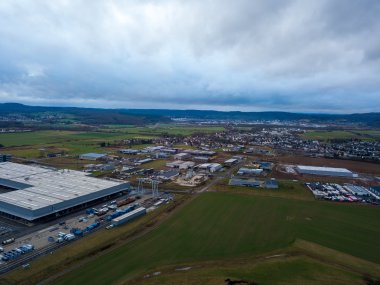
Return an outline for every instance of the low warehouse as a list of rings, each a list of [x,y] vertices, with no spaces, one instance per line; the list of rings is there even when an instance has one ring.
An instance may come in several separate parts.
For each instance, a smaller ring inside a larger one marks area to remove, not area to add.
[[[48,168],[20,164],[9,162],[0,163],[0,184],[3,188],[0,198],[0,212],[4,215],[20,218],[30,221],[36,220],[48,216],[58,216],[67,212],[74,207],[79,207],[88,203],[129,189],[130,186],[128,182],[105,180],[87,176],[86,173],[72,170],[59,170]]]
[[[238,186],[255,187],[261,187],[261,182],[254,179],[244,179],[232,178],[231,180],[230,178],[229,185],[232,186]]]
[[[355,174],[347,169],[343,168],[322,167],[321,167],[298,165],[296,168],[296,171],[301,174],[307,174],[325,176],[350,177],[354,177],[356,175]]]
[[[243,168],[245,167],[241,168],[240,168],[237,173],[239,175],[258,175],[262,173],[263,173],[263,169],[247,168]]]
[[[106,157],[107,156],[106,154],[92,153],[85,153],[87,154],[82,154],[78,157],[82,160],[92,160],[94,161],[102,159]]]
[[[112,223],[114,226],[118,226],[128,222],[146,214],[146,208],[142,207],[140,207],[130,212],[118,217],[113,219],[112,222]]]

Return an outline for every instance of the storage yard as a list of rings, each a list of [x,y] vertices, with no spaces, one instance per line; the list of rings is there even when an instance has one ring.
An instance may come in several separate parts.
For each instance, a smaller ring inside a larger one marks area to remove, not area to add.
[[[380,205],[380,196],[378,196],[376,192],[371,189],[373,188],[368,188],[356,185],[349,184],[347,183],[343,185],[338,184],[334,183],[325,183],[314,182],[310,183],[306,183],[307,188],[312,192],[316,199],[321,199],[339,202],[358,202],[371,203],[375,205]]]

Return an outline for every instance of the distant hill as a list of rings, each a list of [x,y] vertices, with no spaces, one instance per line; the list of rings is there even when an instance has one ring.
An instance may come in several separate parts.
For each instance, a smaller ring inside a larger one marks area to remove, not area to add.
[[[309,114],[301,113],[279,112],[274,111],[262,112],[247,112],[233,111],[227,112],[223,111],[201,110],[174,110],[152,109],[130,109],[125,111],[132,114],[144,114],[169,116],[172,118],[189,118],[222,120],[226,119],[237,120],[255,121],[259,120],[270,121],[276,120],[283,121],[300,121],[305,120],[317,123],[329,122],[352,123],[361,123],[369,126],[380,127],[380,113],[369,113],[347,114]]]
[[[335,114],[312,114],[281,112],[247,112],[233,111],[229,112],[206,110],[178,110],[156,109],[112,109],[90,108],[68,107],[53,107],[31,106],[15,103],[0,103],[0,115],[7,115],[15,113],[24,114],[51,112],[70,114],[82,122],[89,124],[133,124],[137,125],[161,122],[170,122],[172,118],[204,119],[217,120],[234,120],[257,121],[257,120],[270,121],[276,120],[283,121],[307,121],[317,123],[337,122],[350,124],[355,123],[359,123],[374,127],[380,127],[380,113]]]
[[[31,106],[15,103],[0,103],[0,115],[21,114],[28,115],[40,113],[56,113],[72,115],[79,122],[86,124],[122,124],[141,125],[160,122],[169,122],[172,120],[166,116],[153,114],[148,114],[129,113],[124,110],[105,109],[95,108],[60,107],[53,107]]]

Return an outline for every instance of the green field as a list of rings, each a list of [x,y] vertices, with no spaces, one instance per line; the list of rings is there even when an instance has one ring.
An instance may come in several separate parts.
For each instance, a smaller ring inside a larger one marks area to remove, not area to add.
[[[278,180],[279,185],[279,189],[271,189],[250,187],[240,186],[232,186],[228,185],[229,179],[224,178],[220,180],[208,189],[217,192],[224,192],[233,193],[246,194],[260,196],[280,197],[287,198],[306,200],[315,200],[315,199],[311,192],[307,190],[303,182],[298,181],[286,180]]]
[[[353,285],[358,284],[363,284],[362,276],[356,273],[343,270],[324,263],[321,263],[306,257],[290,257],[282,259],[270,259],[259,262],[238,262],[235,264],[202,265],[191,269],[187,272],[179,272],[172,268],[158,268],[163,274],[143,279],[139,278],[124,284],[134,284],[155,285],[166,284],[170,285],[183,284],[221,285],[225,279],[242,280],[253,281],[260,285],[265,284],[272,285],[279,284],[290,284],[294,285],[315,284]]]
[[[200,262],[210,260],[228,260],[232,258],[248,258],[260,254],[289,247],[298,239],[306,240],[363,259],[380,264],[380,245],[378,241],[380,236],[380,212],[378,208],[347,204],[340,204],[257,196],[251,195],[223,193],[205,193],[198,197],[155,230],[134,241],[96,259],[60,278],[55,284],[114,284],[135,276],[141,275],[154,268],[171,264],[190,262]]]
[[[308,131],[300,136],[304,139],[325,141],[335,139],[355,139],[371,141],[376,140],[380,140],[380,131],[372,130],[346,130],[332,131],[323,130],[319,131]]]
[[[120,139],[124,137],[120,134],[115,133],[97,132],[86,132],[64,131],[35,131],[37,132],[10,133],[0,134],[0,143],[6,147],[15,146],[22,146],[43,145],[66,142],[68,141],[95,140]]]
[[[110,126],[102,130],[105,131],[114,131],[119,132],[126,133],[130,135],[146,135],[159,136],[163,134],[174,135],[181,135],[186,136],[191,135],[195,133],[211,133],[223,131],[226,129],[221,126],[197,126],[187,125],[165,124],[156,124],[156,125],[140,127],[132,126],[126,126],[122,127],[120,126],[114,127],[116,126]]]
[[[165,135],[182,135],[187,136],[199,132],[215,132],[224,130],[224,127],[212,126],[202,126],[198,127],[188,126],[178,126],[174,125],[165,125],[141,127],[127,126],[110,127],[97,132],[71,131],[60,131],[56,130],[27,132],[21,133],[4,133],[0,134],[0,144],[3,145],[2,152],[8,153],[16,156],[28,158],[36,157],[40,156],[39,148],[48,148],[62,150],[71,155],[76,155],[87,152],[106,152],[98,145],[102,142],[106,142],[113,143],[128,139],[150,139]],[[138,145],[133,147],[141,148],[147,145]]]

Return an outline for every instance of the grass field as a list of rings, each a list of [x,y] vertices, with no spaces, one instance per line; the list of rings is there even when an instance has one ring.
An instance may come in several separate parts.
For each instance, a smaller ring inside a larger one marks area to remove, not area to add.
[[[165,124],[159,124],[155,125],[140,127],[133,126],[117,127],[116,128],[111,126],[110,128],[103,129],[103,131],[113,131],[125,133],[131,135],[147,135],[158,136],[162,134],[177,135],[181,135],[185,136],[194,134],[195,133],[210,133],[219,132],[225,130],[225,128],[221,126],[197,126],[187,125]]]
[[[65,142],[69,141],[92,140],[123,139],[122,135],[117,133],[95,132],[86,132],[64,131],[35,131],[37,132],[13,133],[8,133],[0,134],[0,143],[6,147],[13,146],[21,146],[42,145]]]
[[[188,126],[178,126],[174,125],[153,126],[145,127],[121,126],[114,128],[107,128],[102,131],[96,132],[68,131],[39,131],[20,133],[6,133],[0,134],[0,144],[5,147],[1,151],[20,157],[31,158],[40,156],[39,148],[55,148],[64,150],[71,155],[77,155],[86,152],[95,152],[106,151],[98,146],[102,142],[115,142],[132,138],[137,139],[148,139],[155,138],[164,134],[175,135],[182,135],[187,136],[199,132],[215,132],[224,130],[224,127],[212,126],[202,126],[198,127]],[[141,148],[146,145],[135,146]]]
[[[328,131],[323,130],[319,131],[309,131],[301,135],[302,139],[318,140],[325,141],[333,139],[351,139],[370,140],[368,141],[375,140],[379,140],[380,138],[380,131],[372,130],[352,130],[332,131]]]
[[[228,179],[222,179],[212,186],[209,190],[220,192],[238,193],[243,194],[247,194],[261,196],[279,197],[306,200],[315,200],[311,192],[305,187],[304,183],[299,181],[285,180],[279,180],[279,189],[273,189],[257,188],[241,186],[232,186],[228,185]]]
[[[198,197],[169,220],[163,224],[159,228],[135,241],[90,262],[84,266],[60,278],[55,284],[113,284],[164,265],[188,262],[197,262],[211,260],[224,260],[238,257],[245,258],[291,246],[296,239],[303,239],[354,256],[380,264],[380,245],[378,241],[380,234],[380,212],[378,208],[355,205],[325,203],[321,202],[225,193],[205,193]],[[301,268],[306,265],[302,263]]]
[[[204,264],[191,269],[187,272],[176,271],[175,268],[161,268],[155,269],[163,273],[158,276],[151,276],[148,278],[140,278],[124,284],[133,284],[156,285],[162,284],[171,285],[183,284],[190,285],[196,284],[209,285],[221,285],[225,279],[229,278],[233,280],[245,280],[262,285],[290,284],[294,285],[297,284],[301,285],[306,284],[322,285],[326,284],[343,285],[348,285],[363,284],[362,275],[347,271],[303,256],[299,257],[293,257],[269,259],[258,262],[250,261],[233,264],[218,264],[214,265]]]

